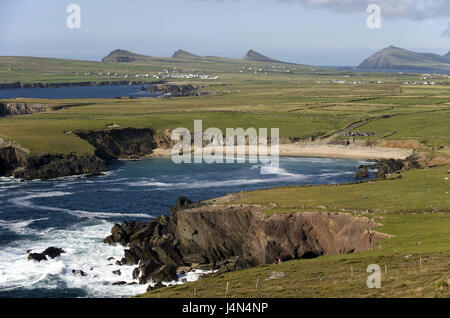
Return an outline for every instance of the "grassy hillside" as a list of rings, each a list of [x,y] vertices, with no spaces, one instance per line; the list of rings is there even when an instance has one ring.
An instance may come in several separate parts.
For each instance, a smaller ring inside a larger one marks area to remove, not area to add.
[[[306,210],[333,211],[343,208],[353,213],[373,218],[382,225],[376,230],[394,236],[380,241],[373,250],[361,253],[321,256],[317,258],[288,261],[278,265],[266,265],[225,274],[182,285],[165,288],[142,295],[139,297],[184,297],[191,298],[195,289],[197,297],[357,297],[450,297],[450,289],[450,213],[449,180],[449,166],[431,169],[406,172],[402,179],[372,182],[353,185],[308,187],[290,187],[239,194],[239,203],[262,204],[268,207],[267,213],[289,213]],[[382,268],[381,289],[369,289],[366,285],[367,274],[366,269],[369,264],[377,264]],[[273,271],[285,273],[285,276],[277,279],[268,279]],[[270,201],[280,204],[277,208],[270,208]],[[229,292],[225,295],[227,281],[229,285]]]
[[[442,56],[437,54],[412,52],[407,50],[392,46],[391,46],[376,53],[362,62],[359,67],[365,69],[394,69],[398,70],[402,69],[409,70],[440,70],[450,72],[450,58],[446,55]]]
[[[253,127],[280,128],[280,135],[285,136],[306,138],[316,134],[328,135],[357,121],[377,116],[380,118],[361,127],[357,130],[376,132],[374,137],[358,137],[364,139],[378,139],[393,132],[387,139],[414,139],[432,146],[449,146],[449,126],[444,123],[449,121],[448,89],[444,87],[423,91],[422,87],[407,88],[402,96],[398,96],[398,85],[358,85],[280,84],[266,84],[250,83],[246,85],[233,84],[210,87],[212,96],[163,99],[147,98],[124,100],[81,99],[77,100],[20,100],[20,102],[38,102],[62,109],[31,115],[6,118],[0,118],[0,138],[13,141],[22,146],[36,152],[91,152],[91,148],[86,142],[67,132],[74,130],[100,130],[113,123],[126,127],[152,127],[156,129],[172,129],[178,127],[192,128],[194,119],[202,119],[205,127],[218,127],[224,130],[228,127]],[[387,118],[380,117],[386,114],[393,117]]]

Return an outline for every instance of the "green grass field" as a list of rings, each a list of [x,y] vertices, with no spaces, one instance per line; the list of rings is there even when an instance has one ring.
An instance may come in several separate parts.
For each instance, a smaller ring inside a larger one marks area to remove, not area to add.
[[[279,265],[266,265],[225,274],[191,283],[165,288],[144,294],[138,297],[194,297],[194,288],[196,292],[195,297],[249,297],[253,298],[270,297],[450,297],[450,291],[450,182],[444,178],[450,176],[450,166],[437,168],[411,171],[406,173],[402,179],[371,182],[352,185],[334,186],[295,187],[272,189],[238,194],[238,203],[259,204],[267,206],[267,215],[274,213],[290,213],[313,210],[334,212],[344,209],[350,213],[367,216],[382,224],[376,230],[394,236],[378,242],[372,250],[360,253],[321,256],[316,258],[287,261]],[[365,271],[370,264],[378,264],[382,271],[380,289],[369,289],[365,283],[369,274]],[[287,276],[277,279],[267,280],[273,271],[282,272]],[[281,204],[276,208],[270,208],[269,201]],[[229,283],[229,292],[225,295],[226,283]]]
[[[355,122],[369,118],[388,115],[392,117],[378,119],[358,128],[362,132],[374,132],[375,136],[370,138],[378,139],[390,134],[389,139],[412,139],[430,146],[449,146],[450,126],[450,106],[445,96],[450,96],[449,87],[430,88],[428,96],[421,87],[409,88],[400,97],[397,92],[399,86],[394,84],[377,85],[295,84],[291,83],[279,84],[253,83],[248,85],[229,84],[207,88],[214,93],[209,96],[165,99],[149,98],[118,100],[113,99],[41,100],[12,100],[8,102],[40,102],[60,109],[44,113],[8,118],[0,118],[0,138],[12,141],[35,152],[65,153],[70,152],[86,153],[93,150],[85,141],[65,132],[73,130],[96,130],[103,129],[114,122],[122,127],[150,127],[160,130],[184,127],[191,129],[195,119],[203,119],[203,128],[216,127],[223,129],[230,127],[280,128],[281,136],[306,138],[313,135],[329,135]]]
[[[191,71],[196,70],[219,76],[219,80],[208,82],[211,95],[200,97],[170,98],[47,100],[25,99],[1,101],[7,103],[39,103],[49,105],[50,110],[44,113],[0,118],[0,138],[17,144],[34,152],[63,153],[93,153],[94,147],[70,132],[78,130],[101,130],[112,124],[140,128],[150,127],[160,131],[180,127],[192,129],[194,120],[203,119],[203,128],[218,127],[224,131],[229,127],[280,128],[280,136],[306,138],[316,135],[329,136],[359,121],[374,119],[355,129],[358,132],[374,132],[373,137],[354,137],[368,141],[412,141],[420,144],[425,152],[450,156],[450,79],[435,80],[438,85],[404,85],[404,81],[418,81],[420,74],[348,73],[295,65],[286,66],[290,73],[270,71],[272,64],[254,63],[218,58],[198,60],[186,60],[150,58],[136,63],[107,64],[97,62],[51,59],[0,57],[0,83],[61,83],[87,81],[124,80],[120,77],[112,78],[98,73],[117,72],[121,74],[156,73],[165,69],[175,67]],[[338,186],[289,187],[235,194],[237,203],[265,205],[267,214],[309,211],[348,213],[370,217],[383,224],[377,230],[395,236],[383,240],[371,251],[356,254],[322,256],[314,259],[289,261],[279,265],[267,265],[235,272],[149,293],[144,297],[193,297],[194,288],[198,297],[450,297],[450,234],[449,165],[432,169],[408,171],[399,179],[374,181]],[[383,271],[381,289],[367,289],[366,284],[368,264],[379,264]],[[284,272],[286,276],[278,279],[266,280],[272,271]],[[332,80],[347,80],[348,84],[335,84]],[[264,69],[256,73],[249,71],[248,67]],[[230,289],[226,296],[224,289],[228,281]],[[92,72],[88,77],[83,72]]]

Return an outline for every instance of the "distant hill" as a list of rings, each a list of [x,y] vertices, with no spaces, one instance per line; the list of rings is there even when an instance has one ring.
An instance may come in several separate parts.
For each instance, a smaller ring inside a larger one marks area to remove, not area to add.
[[[134,62],[140,59],[144,59],[149,58],[146,56],[137,54],[126,50],[116,49],[108,54],[107,56],[102,59],[102,62],[109,63],[119,63]]]
[[[177,50],[172,56],[172,58],[185,59],[201,58],[201,56],[196,55],[181,49],[179,50]]]
[[[249,50],[243,59],[249,61],[263,62],[282,63],[286,63],[268,57],[261,54],[253,50]]]
[[[360,69],[385,70],[415,70],[419,71],[421,70],[450,71],[450,52],[443,56],[431,53],[419,53],[392,46],[391,46],[376,53],[362,62],[359,66]]]

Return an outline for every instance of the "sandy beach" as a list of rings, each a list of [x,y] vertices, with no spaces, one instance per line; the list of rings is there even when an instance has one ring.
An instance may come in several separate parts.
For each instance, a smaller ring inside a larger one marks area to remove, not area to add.
[[[386,147],[367,147],[356,145],[345,146],[341,145],[313,144],[315,143],[304,143],[300,144],[279,144],[279,150],[280,156],[312,157],[329,158],[369,159],[405,159],[413,153],[413,149],[406,149]],[[159,148],[154,150],[154,152],[150,157],[167,157],[171,155],[171,149],[163,149]],[[213,147],[205,147],[203,151],[208,154],[212,153]],[[225,154],[230,147],[223,147],[223,153]],[[246,147],[245,154],[248,155],[248,147]],[[236,154],[238,149],[234,146]]]

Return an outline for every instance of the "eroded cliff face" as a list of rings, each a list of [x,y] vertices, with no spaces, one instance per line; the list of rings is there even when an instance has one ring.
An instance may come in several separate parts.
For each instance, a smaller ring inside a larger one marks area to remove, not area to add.
[[[137,158],[152,154],[154,149],[160,147],[164,148],[172,146],[172,142],[168,131],[156,134],[152,129],[145,129],[126,128],[88,132],[76,132],[78,136],[86,140],[96,148],[94,154],[64,154],[32,153],[13,144],[9,143],[0,142],[0,176],[11,176],[25,180],[40,179],[52,179],[64,176],[86,174],[97,174],[108,170],[107,163],[117,159],[132,158]]]
[[[95,154],[100,158],[109,162],[113,160],[120,159],[138,158],[152,154],[154,149],[159,148],[165,148],[170,147],[173,143],[170,138],[170,135],[168,131],[156,134],[155,131],[149,128],[138,129],[136,128],[124,128],[122,129],[117,129],[86,132],[75,132],[79,137],[88,141],[91,145],[95,147]]]
[[[49,106],[44,104],[34,103],[19,103],[13,102],[15,103],[0,103],[0,117],[9,116],[24,115],[47,111],[49,108]]]
[[[147,223],[132,222],[114,226],[111,235],[103,241],[112,245],[117,243],[130,247],[125,252],[124,263],[131,265],[139,265],[136,271],[142,284],[152,279],[153,272],[159,270],[161,266],[178,267],[183,266],[202,269],[216,269],[220,273],[274,262],[279,257],[284,260],[315,257],[321,255],[347,253],[365,251],[371,248],[376,240],[382,238],[382,234],[375,231],[377,224],[368,218],[339,213],[309,213],[279,214],[266,218],[260,206],[231,205],[227,206],[211,205],[172,211],[172,216],[162,216]]]
[[[107,167],[105,162],[94,155],[60,154],[32,154],[20,148],[12,146],[0,147],[0,176],[10,176],[24,180],[43,179],[43,180],[72,175],[90,174],[94,174],[107,171]]]
[[[153,84],[146,88],[147,91],[151,93],[161,93],[165,94],[169,96],[177,97],[198,96],[208,95],[210,92],[202,90],[205,86],[203,85],[196,85],[185,83],[187,84],[173,84],[161,83]]]

